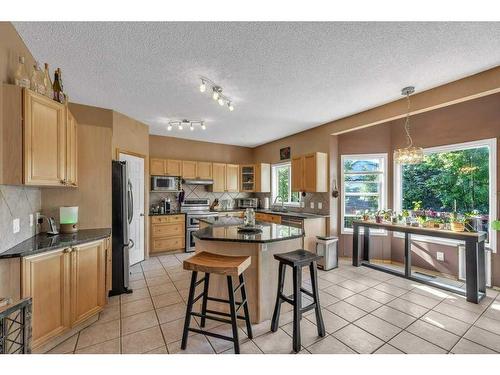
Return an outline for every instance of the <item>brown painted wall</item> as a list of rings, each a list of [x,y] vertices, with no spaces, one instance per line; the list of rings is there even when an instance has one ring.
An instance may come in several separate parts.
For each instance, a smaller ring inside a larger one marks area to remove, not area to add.
[[[14,83],[13,79],[17,65],[19,56],[25,56],[25,64],[28,70],[28,74],[31,74],[31,69],[34,63],[34,58],[22,40],[13,26],[10,22],[0,22],[0,82],[5,83]]]
[[[151,135],[149,136],[150,152],[150,156],[154,158],[167,158],[185,160],[208,161],[227,163],[249,163],[253,162],[253,149],[246,147],[237,146],[206,142],[189,140],[180,138]]]
[[[500,94],[495,94],[413,116],[411,120],[411,133],[416,145],[424,147],[430,147],[493,138],[497,138],[497,190],[500,186]],[[380,125],[339,135],[338,140],[339,154],[373,153],[384,152],[388,153],[388,208],[392,208],[393,200],[392,182],[393,178],[393,160],[392,155],[394,150],[405,145],[405,139],[402,120],[397,120]],[[434,245],[420,244],[422,253],[421,265],[425,265],[426,254],[430,255],[434,260],[437,249],[446,252],[445,257],[446,262],[438,266],[444,273],[446,270],[456,272],[458,265],[458,260],[456,256],[456,249]],[[500,252],[492,255],[493,270],[492,275],[494,285],[500,286]],[[344,255],[350,256],[352,244],[352,235],[341,235],[340,246]],[[398,250],[398,241],[394,240],[392,244],[395,259],[399,259],[400,247]],[[340,156],[337,160],[337,167],[340,168]],[[497,245],[500,240],[500,235],[497,233]],[[337,213],[340,218],[340,203]],[[497,218],[500,213],[497,206]],[[380,241],[380,237],[373,240]]]

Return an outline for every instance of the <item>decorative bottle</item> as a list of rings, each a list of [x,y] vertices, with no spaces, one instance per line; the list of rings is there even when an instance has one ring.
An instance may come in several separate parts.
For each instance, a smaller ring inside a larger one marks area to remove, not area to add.
[[[33,67],[33,71],[31,79],[31,89],[37,93],[44,95],[45,93],[45,87],[43,77],[43,72],[42,72],[38,62],[36,62]]]
[[[19,56],[18,64],[14,78],[15,84],[16,85],[21,87],[30,88],[30,80],[26,68],[25,64],[25,60],[23,56]]]
[[[49,67],[47,63],[45,63],[44,66],[44,81],[45,91],[45,95],[50,98],[53,99],[53,85],[51,80],[49,71]]]
[[[53,94],[53,99],[61,103],[64,103],[64,95],[63,91],[62,82],[60,79],[60,68],[56,69],[54,73]]]

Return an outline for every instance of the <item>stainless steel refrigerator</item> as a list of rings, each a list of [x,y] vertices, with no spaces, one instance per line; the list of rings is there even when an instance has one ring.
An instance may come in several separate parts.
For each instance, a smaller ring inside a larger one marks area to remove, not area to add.
[[[132,186],[127,174],[127,165],[125,161],[112,161],[112,288],[110,292],[110,296],[133,292],[129,287],[129,278],[130,274],[129,267],[129,251],[134,245],[133,241],[129,238],[129,226],[133,217],[133,203]]]

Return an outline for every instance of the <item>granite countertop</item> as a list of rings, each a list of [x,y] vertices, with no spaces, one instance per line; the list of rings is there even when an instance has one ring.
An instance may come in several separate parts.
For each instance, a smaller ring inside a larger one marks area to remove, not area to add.
[[[209,217],[205,218],[200,218],[199,220],[210,225],[195,232],[194,236],[199,239],[204,240],[221,241],[251,243],[268,243],[304,237],[302,229],[285,225],[257,221],[256,224],[261,226],[262,231],[257,233],[251,233],[238,231],[238,226],[243,225],[243,219],[235,217]]]
[[[294,217],[306,219],[321,218],[326,218],[330,216],[330,215],[317,214],[291,211],[284,212],[262,209],[256,208],[255,212],[271,214],[283,216]],[[232,208],[234,209],[220,210],[214,210],[210,212],[223,213],[240,212],[245,211],[245,208]]]
[[[84,229],[72,234],[67,234],[49,235],[45,233],[41,233],[26,240],[9,249],[4,252],[0,253],[0,259],[5,258],[9,258],[24,257],[60,248],[73,246],[105,238],[111,235],[111,229],[107,228],[102,228],[100,229]]]
[[[171,211],[164,213],[149,213],[149,216],[163,216],[174,215],[185,214],[185,213],[178,210],[171,210]]]

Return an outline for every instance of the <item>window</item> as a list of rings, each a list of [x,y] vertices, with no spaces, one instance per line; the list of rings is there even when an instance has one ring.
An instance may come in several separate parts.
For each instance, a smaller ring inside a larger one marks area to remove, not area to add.
[[[342,223],[343,221],[342,233],[352,233],[352,220],[359,218],[366,211],[373,213],[386,207],[386,177],[387,154],[365,154],[363,155],[342,155],[341,160],[342,166],[341,170],[342,190]]]
[[[424,150],[425,155],[423,163],[412,165],[395,165],[395,199],[394,206],[397,212],[403,209],[412,210],[417,201],[423,210],[429,210],[432,215],[441,216],[441,213],[448,214],[455,210],[460,214],[472,214],[476,229],[490,232],[488,237],[491,239],[487,245],[495,251],[495,238],[492,234],[489,222],[495,219],[496,165],[496,139],[429,148]],[[422,238],[427,241],[433,242],[432,238]]]
[[[296,192],[291,192],[291,162],[277,164],[272,166],[272,186],[271,190],[272,194],[272,201],[271,203],[275,202],[277,196],[279,196],[278,202],[281,202],[282,198],[284,205],[293,206],[298,206],[300,201],[300,193]]]

